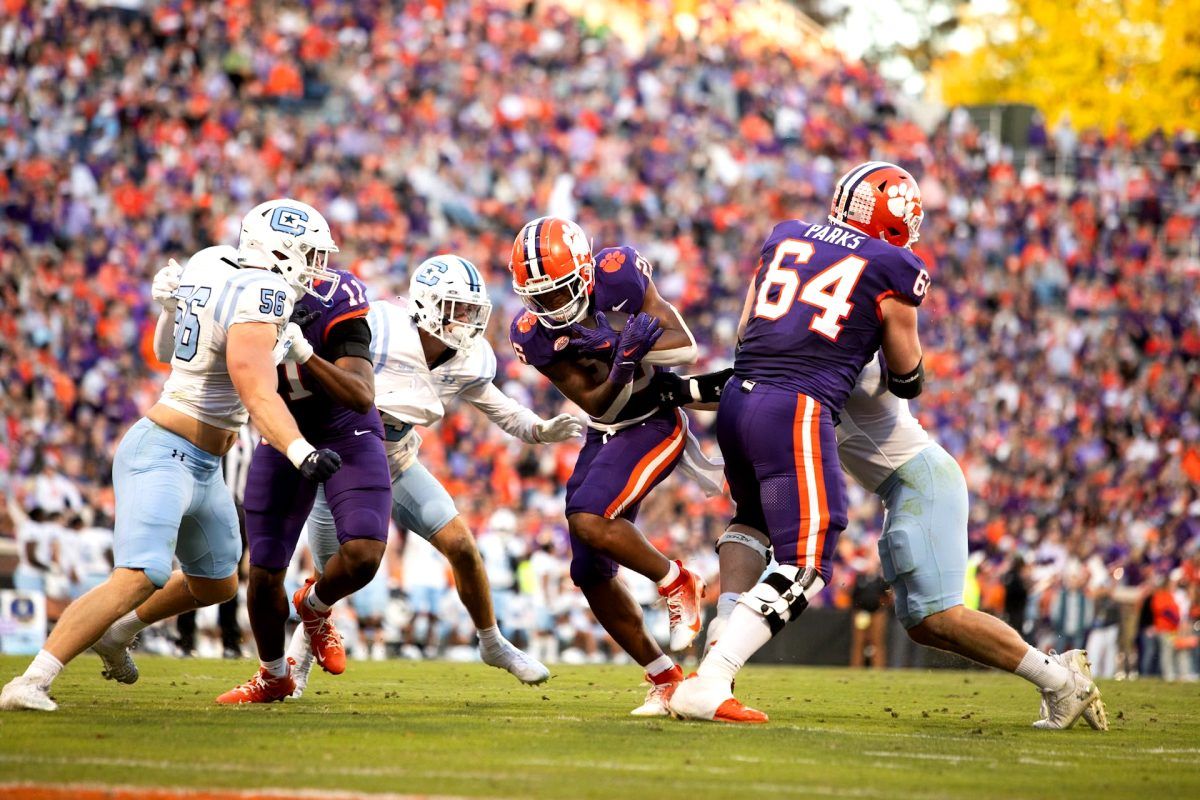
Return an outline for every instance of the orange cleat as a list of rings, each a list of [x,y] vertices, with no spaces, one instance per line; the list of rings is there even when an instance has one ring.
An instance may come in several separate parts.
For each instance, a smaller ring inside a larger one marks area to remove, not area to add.
[[[677,719],[695,720],[747,724],[759,724],[768,722],[768,716],[763,712],[747,707],[734,697],[728,684],[721,680],[711,677],[703,678],[693,673],[669,692],[666,700],[669,713]]]
[[[337,631],[330,617],[330,612],[320,613],[311,608],[305,601],[307,596],[313,589],[316,580],[310,577],[293,597],[294,606],[308,635],[314,657],[319,665],[328,673],[336,675],[345,672],[346,658],[341,636]]]
[[[282,677],[274,677],[264,668],[260,667],[259,671],[248,681],[215,698],[218,704],[238,704],[280,702],[289,697],[294,690],[295,684],[291,674],[291,664],[288,674]]]
[[[765,713],[746,706],[735,698],[728,698],[716,710],[712,718],[715,721],[746,724],[759,724],[768,722],[769,718]]]
[[[680,570],[678,578],[670,585],[658,590],[661,597],[665,598],[668,611],[670,634],[670,650],[675,651],[684,650],[690,645],[700,631],[701,623],[700,599],[704,597],[706,585],[704,580],[684,567],[680,561],[675,561]]]

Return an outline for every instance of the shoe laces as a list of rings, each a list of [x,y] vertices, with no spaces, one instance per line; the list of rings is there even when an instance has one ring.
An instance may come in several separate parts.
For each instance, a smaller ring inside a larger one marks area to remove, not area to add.
[[[342,637],[330,623],[328,617],[318,617],[318,623],[316,629],[309,632],[310,638],[314,643],[320,642],[323,649],[335,650],[342,649]],[[313,649],[314,648],[310,648],[310,653]]]

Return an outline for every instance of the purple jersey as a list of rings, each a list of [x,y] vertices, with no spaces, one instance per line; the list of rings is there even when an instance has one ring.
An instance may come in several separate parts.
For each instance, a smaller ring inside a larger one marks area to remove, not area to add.
[[[382,424],[377,410],[373,408],[365,414],[360,414],[341,405],[325,391],[318,380],[305,366],[285,361],[279,368],[278,389],[305,438],[315,442],[343,436],[349,431],[372,431],[382,439]],[[327,305],[317,298],[305,293],[294,306],[320,312],[321,316],[304,330],[305,338],[314,348],[315,354],[330,361],[335,361],[326,344],[331,331],[339,324],[357,318],[365,319],[369,309],[365,286],[349,272],[337,270],[341,283],[333,297]]]
[[[735,359],[736,377],[781,387],[810,396],[836,413],[841,410],[860,372],[882,343],[882,320],[878,304],[893,295],[918,306],[925,296],[930,279],[921,259],[908,250],[869,237],[849,227],[831,223],[813,224],[796,219],[778,223],[762,247],[760,264],[755,277],[751,314]]]
[[[651,266],[632,246],[602,248],[594,257],[596,267],[591,312],[602,311],[611,318],[615,312],[633,315],[641,311],[650,282]],[[569,347],[570,329],[552,329],[540,324],[533,314],[523,311],[510,324],[510,341],[519,359],[540,369],[564,359],[579,360],[580,356]],[[630,398],[614,422],[618,423],[646,415],[658,406],[646,390],[651,375],[662,368],[639,363]],[[603,365],[602,375],[606,375],[612,360]]]

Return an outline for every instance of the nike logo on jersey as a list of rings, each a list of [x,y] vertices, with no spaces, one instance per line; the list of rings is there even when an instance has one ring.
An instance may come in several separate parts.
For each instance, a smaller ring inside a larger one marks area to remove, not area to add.
[[[619,311],[628,303],[628,298],[623,300],[618,304],[614,305],[611,310],[615,311]]]
[[[372,432],[370,430],[360,431],[356,429],[354,432],[354,436],[359,436],[370,433]]]

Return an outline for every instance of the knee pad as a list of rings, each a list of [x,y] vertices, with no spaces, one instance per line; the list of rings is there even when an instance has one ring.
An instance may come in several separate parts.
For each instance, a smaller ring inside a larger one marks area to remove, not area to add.
[[[816,570],[809,567],[802,570],[797,566],[785,565],[773,570],[758,584],[738,598],[738,602],[763,615],[769,626],[773,637],[791,620],[799,616],[807,607],[811,599],[824,588],[825,583]]]
[[[719,553],[722,546],[728,544],[735,544],[744,546],[756,552],[763,558],[764,566],[769,565],[771,561],[771,550],[769,545],[763,542],[768,538],[759,531],[748,526],[735,524],[729,527],[718,539],[714,549]]]

